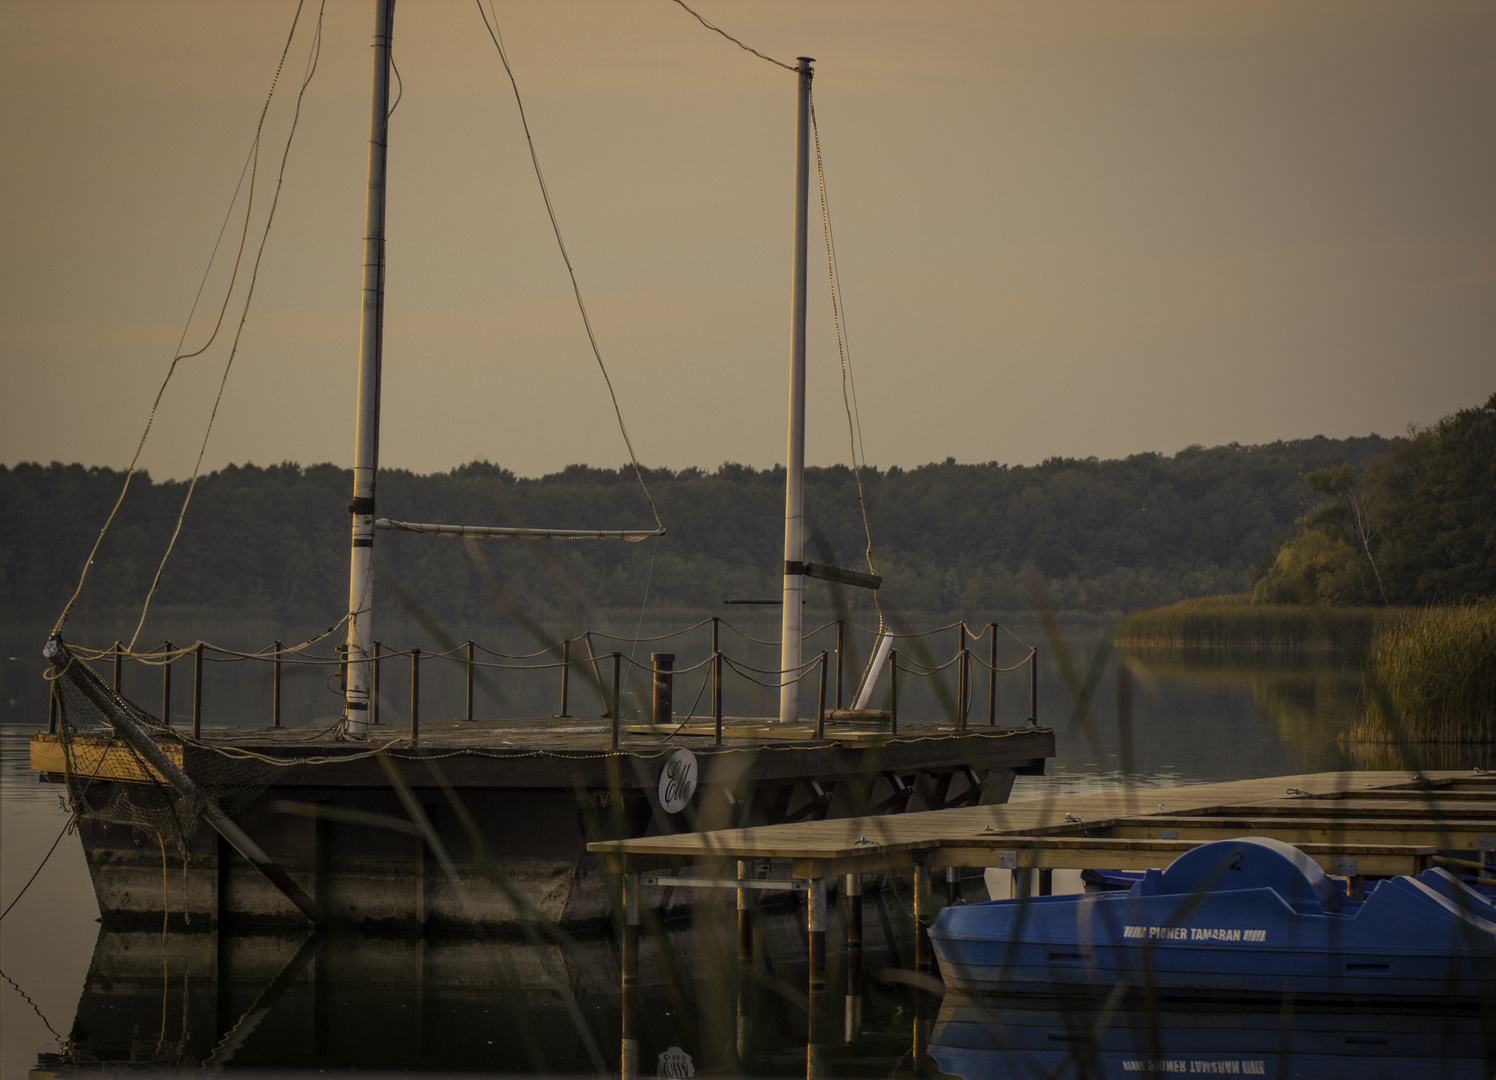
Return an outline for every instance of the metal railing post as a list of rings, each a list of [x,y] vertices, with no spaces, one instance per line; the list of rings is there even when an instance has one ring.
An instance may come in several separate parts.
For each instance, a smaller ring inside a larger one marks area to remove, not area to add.
[[[561,697],[559,717],[565,718],[569,716],[569,676],[571,639],[567,638],[562,643],[561,686]]]
[[[992,621],[988,626],[990,636],[989,649],[989,726],[995,726],[997,675],[997,643],[996,632],[997,624]]]
[[[274,655],[272,677],[272,728],[281,728],[282,681],[282,662],[281,657],[282,643],[277,639],[273,644]]]
[[[1037,726],[1037,701],[1038,697],[1037,682],[1037,647],[1031,647],[1030,664],[1030,715],[1028,719],[1031,725]]]
[[[57,734],[59,726],[59,681],[54,679],[48,681],[49,694],[48,715],[48,734]]]
[[[204,644],[199,640],[194,649],[194,670],[192,720],[192,738],[200,738],[202,710]]]
[[[968,654],[966,643],[966,628],[963,620],[959,627],[958,636],[957,672],[957,719],[956,726],[958,730],[965,731],[969,701]]]
[[[836,643],[835,648],[836,660],[835,683],[835,709],[839,710],[843,708],[844,649],[845,641],[845,619],[837,619],[836,624]]]
[[[721,682],[722,670],[722,654],[714,648],[713,655],[713,712],[715,728],[715,744],[721,746],[723,736],[722,686]]]
[[[411,736],[412,740],[418,739],[419,727],[420,661],[421,651],[418,647],[411,650],[411,673],[410,706]]]
[[[711,622],[711,650],[713,658],[712,678],[713,682],[712,692],[713,708],[713,714],[717,721],[717,744],[721,743],[721,704],[722,700],[721,663],[719,632],[720,617],[713,616]]]
[[[891,735],[897,735],[898,705],[898,686],[899,654],[897,650],[892,650],[889,655],[890,671],[890,731]]]
[[[380,724],[380,679],[382,646],[379,641],[373,641],[372,646],[372,660],[370,710],[370,721],[372,725]]]
[[[171,667],[173,660],[170,655],[173,647],[170,640],[166,640],[162,647],[163,658],[162,671],[162,712],[161,719],[166,726],[171,727]]]
[[[123,647],[122,641],[116,640],[112,648],[113,658],[112,672],[113,676],[113,689],[116,694],[122,695]]]
[[[619,747],[620,721],[621,706],[620,695],[621,663],[621,653],[615,650],[612,654],[612,692],[610,709],[612,724],[612,748],[615,752]]]
[[[828,678],[828,652],[822,649],[819,662],[819,681],[816,738],[820,739],[824,738],[826,711],[825,707]]]
[[[466,655],[465,720],[472,721],[474,717],[474,654],[475,644],[470,638],[465,645]]]
[[[650,655],[653,665],[653,723],[657,726],[668,726],[673,720],[673,664],[676,654],[657,652]]]

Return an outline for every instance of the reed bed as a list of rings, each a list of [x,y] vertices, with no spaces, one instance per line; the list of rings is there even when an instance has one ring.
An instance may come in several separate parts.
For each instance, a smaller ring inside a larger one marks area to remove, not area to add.
[[[1376,639],[1408,613],[1406,608],[1333,608],[1321,606],[1251,604],[1249,593],[1195,599],[1128,615],[1118,633],[1117,644],[1127,647],[1180,647],[1196,649],[1265,649],[1269,650],[1340,649],[1355,652],[1368,652]]]
[[[1348,735],[1348,741],[1377,744],[1426,743],[1481,743],[1496,740],[1496,598],[1468,605],[1431,607],[1407,614],[1376,641],[1364,686],[1366,704],[1364,720]]]

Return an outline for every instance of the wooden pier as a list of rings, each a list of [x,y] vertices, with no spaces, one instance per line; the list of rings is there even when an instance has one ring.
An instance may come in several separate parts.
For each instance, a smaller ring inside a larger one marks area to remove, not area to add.
[[[849,934],[857,926],[862,874],[912,873],[917,967],[930,963],[925,933],[934,915],[930,887],[930,871],[992,868],[1014,871],[1015,896],[1049,892],[1050,873],[1057,868],[1128,869],[1160,868],[1199,843],[1245,836],[1269,837],[1294,844],[1358,895],[1365,877],[1418,873],[1439,862],[1460,867],[1482,867],[1496,856],[1496,775],[1481,771],[1414,774],[1404,771],[1305,774],[1164,789],[1141,789],[1093,795],[1063,795],[1013,803],[879,817],[863,817],[594,843],[588,849],[605,857],[612,873],[624,875],[624,909],[632,926],[625,931],[624,979],[636,971],[629,944],[636,935],[637,905],[628,903],[643,883],[738,889],[740,913],[746,912],[751,889],[792,889],[806,892],[813,986],[823,981],[828,882],[845,877]]]

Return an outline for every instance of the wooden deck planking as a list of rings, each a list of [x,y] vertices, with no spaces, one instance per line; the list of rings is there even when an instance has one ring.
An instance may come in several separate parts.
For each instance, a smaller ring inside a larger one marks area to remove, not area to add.
[[[672,868],[717,860],[791,859],[796,877],[891,870],[912,866],[1011,866],[1015,868],[1136,868],[1166,865],[1174,856],[1202,841],[1245,835],[1271,835],[1300,845],[1327,870],[1344,869],[1344,860],[1354,859],[1357,874],[1405,873],[1425,867],[1437,849],[1484,849],[1496,831],[1496,796],[1440,801],[1406,771],[1304,774],[1173,788],[1056,797],[1002,805],[643,838],[590,844],[588,849],[607,856],[613,870]],[[1471,773],[1437,772],[1423,778],[1436,787],[1470,780]],[[1354,798],[1369,789],[1379,792],[1408,791],[1408,798]],[[1155,820],[1158,832],[1177,829],[1177,837],[1141,836]],[[1120,823],[1127,835],[1107,835]]]

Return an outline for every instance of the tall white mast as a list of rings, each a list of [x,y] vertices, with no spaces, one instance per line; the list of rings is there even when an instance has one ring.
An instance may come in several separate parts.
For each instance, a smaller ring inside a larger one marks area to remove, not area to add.
[[[799,703],[804,572],[803,551],[804,529],[804,448],[806,365],[806,290],[809,147],[809,105],[813,58],[799,57],[798,80],[793,289],[792,302],[792,363],[790,376],[781,647],[781,677],[780,722],[789,723],[799,719]]]
[[[373,71],[363,276],[363,293],[358,375],[353,499],[350,505],[352,542],[350,564],[344,730],[348,739],[366,740],[370,709],[374,532],[382,346],[385,196],[390,59],[394,0],[378,0],[373,47]]]

